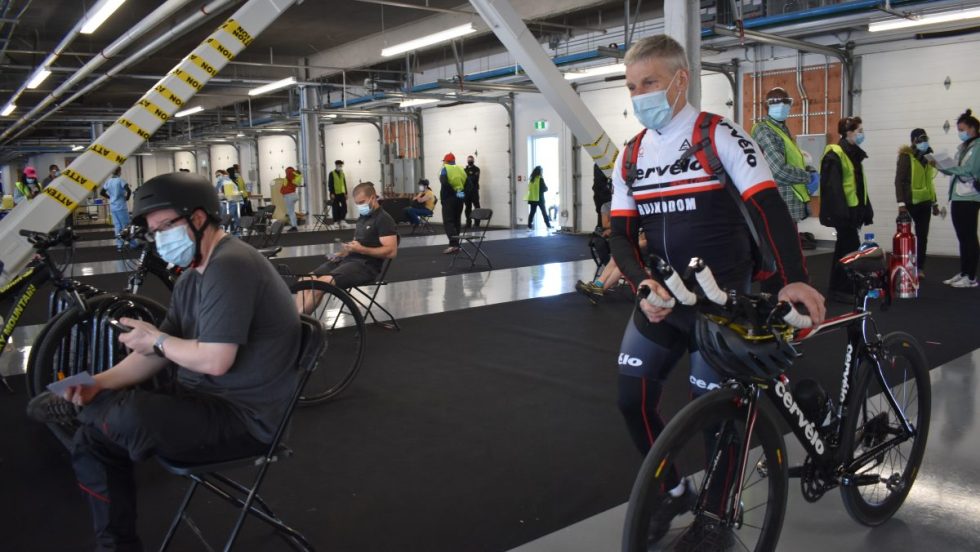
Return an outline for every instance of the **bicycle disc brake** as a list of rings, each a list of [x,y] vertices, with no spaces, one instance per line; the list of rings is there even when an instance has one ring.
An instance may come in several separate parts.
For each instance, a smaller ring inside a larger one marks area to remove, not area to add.
[[[836,482],[831,478],[827,477],[826,472],[816,465],[811,456],[808,455],[804,462],[800,479],[801,483],[801,491],[805,500],[812,503],[817,501],[828,491],[836,487]]]

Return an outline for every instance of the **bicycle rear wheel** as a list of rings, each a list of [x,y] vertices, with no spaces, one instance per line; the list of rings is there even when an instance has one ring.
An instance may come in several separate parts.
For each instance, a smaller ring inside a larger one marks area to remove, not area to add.
[[[744,474],[738,471],[739,460],[745,454],[747,407],[737,405],[738,394],[730,388],[709,393],[689,404],[673,418],[659,437],[642,464],[630,496],[622,542],[623,552],[699,550],[704,549],[718,550],[769,551],[774,549],[781,529],[787,498],[787,469],[783,439],[760,404],[748,446]],[[651,520],[665,500],[670,478],[686,477],[697,495],[690,500],[692,511],[674,518],[670,531],[658,540],[651,533]],[[739,480],[742,484],[737,514],[735,508]]]
[[[903,332],[896,332],[884,336],[882,372],[879,376],[874,366],[867,362],[862,363],[860,380],[851,396],[843,443],[853,443],[851,453],[847,457],[852,462],[871,452],[862,465],[853,467],[840,488],[846,511],[858,522],[870,526],[878,525],[889,519],[903,503],[914,482],[925,451],[931,411],[931,385],[925,355],[913,337]],[[901,419],[902,412],[915,432],[911,435],[906,435]],[[897,412],[886,398],[886,389],[892,393],[901,411]],[[875,447],[882,447],[880,454],[873,454]]]
[[[126,356],[128,352],[124,346],[117,341],[118,331],[108,324],[108,318],[128,317],[145,320],[159,326],[166,314],[166,308],[151,299],[126,293],[100,295],[87,300],[86,310],[77,305],[61,313],[47,324],[35,343],[28,360],[28,371],[33,381],[33,392],[40,393],[51,383],[86,370],[93,374],[105,371]]]
[[[300,404],[309,405],[324,402],[338,395],[352,383],[362,365],[366,336],[365,322],[359,307],[347,292],[333,285],[314,279],[296,281],[290,288],[300,301],[305,296],[310,303],[315,302],[310,315],[318,319],[323,325],[327,334],[327,347],[317,368],[312,374],[300,399]]]

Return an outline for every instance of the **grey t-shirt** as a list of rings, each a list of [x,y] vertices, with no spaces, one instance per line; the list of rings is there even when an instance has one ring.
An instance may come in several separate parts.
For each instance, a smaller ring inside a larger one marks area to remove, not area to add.
[[[359,217],[355,228],[354,239],[365,247],[374,248],[381,246],[380,238],[386,236],[397,235],[397,226],[393,219],[383,208],[379,207],[368,215]],[[352,253],[347,256],[348,259],[361,261],[373,267],[375,271],[380,271],[384,261],[383,259],[359,253]]]
[[[251,246],[229,236],[217,243],[203,274],[193,269],[186,271],[176,283],[167,317],[160,330],[172,335],[201,342],[239,344],[235,363],[223,376],[210,376],[178,368],[178,381],[185,386],[221,397],[235,406],[250,433],[262,442],[270,442],[300,378],[296,363],[300,342],[300,320],[296,306],[287,286],[270,262]]]

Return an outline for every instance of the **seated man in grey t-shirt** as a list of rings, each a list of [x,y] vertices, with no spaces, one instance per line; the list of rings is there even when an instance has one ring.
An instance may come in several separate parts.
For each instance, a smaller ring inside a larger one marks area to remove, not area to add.
[[[312,271],[317,279],[346,289],[376,281],[385,259],[393,258],[397,255],[398,241],[397,227],[392,217],[381,208],[373,182],[364,182],[355,187],[352,194],[359,217],[356,223],[353,241],[343,244],[341,252],[328,256],[327,261]],[[318,291],[303,291],[296,294],[297,308],[304,313],[310,314],[322,298],[323,293]]]
[[[220,230],[220,207],[215,189],[205,177],[188,173],[171,173],[151,179],[135,192],[135,219],[144,221],[162,259],[187,269],[176,283],[167,317],[159,329],[146,322],[125,318],[120,321],[133,329],[118,338],[133,352],[107,371],[95,375],[95,384],[70,388],[65,399],[44,392],[29,403],[28,414],[34,419],[76,427],[71,462],[92,510],[98,550],[141,550],[136,528],[136,499],[132,462],[155,455],[190,463],[210,462],[264,452],[301,378],[296,368],[301,324],[288,288],[273,266],[257,250]],[[177,386],[154,392],[135,387],[172,363],[177,365]]]

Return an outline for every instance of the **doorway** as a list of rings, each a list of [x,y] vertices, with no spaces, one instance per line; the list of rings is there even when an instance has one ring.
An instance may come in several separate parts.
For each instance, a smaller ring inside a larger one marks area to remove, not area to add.
[[[544,201],[554,228],[559,228],[563,225],[559,217],[561,210],[560,154],[559,137],[554,135],[546,136],[533,136],[529,138],[529,158],[528,176],[536,166],[542,166],[542,176],[549,190],[544,194]]]

